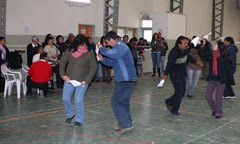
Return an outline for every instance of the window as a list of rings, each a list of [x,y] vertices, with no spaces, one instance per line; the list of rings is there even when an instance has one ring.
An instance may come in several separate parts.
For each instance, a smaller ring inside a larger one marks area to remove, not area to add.
[[[141,22],[142,36],[145,40],[146,39],[149,43],[152,39],[152,32],[153,34],[152,29],[152,20],[142,20]]]
[[[142,28],[152,28],[152,20],[142,20]]]
[[[143,30],[143,35],[144,39],[146,39],[149,43],[152,39],[152,30],[145,30],[147,29]]]
[[[123,37],[125,34],[125,29],[121,28],[118,28],[117,33],[120,37]]]

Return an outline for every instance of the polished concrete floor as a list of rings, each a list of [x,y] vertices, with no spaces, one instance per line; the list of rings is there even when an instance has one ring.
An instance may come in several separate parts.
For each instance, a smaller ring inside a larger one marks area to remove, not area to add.
[[[23,97],[18,101],[16,97],[16,93],[4,100],[2,92],[0,95],[0,144],[154,144],[240,144],[240,115],[239,111],[240,107],[240,91],[238,85],[235,89],[237,97],[236,99],[223,100],[223,107],[224,117],[220,119],[211,118],[211,111],[204,97],[207,81],[200,80],[193,98],[184,97],[182,103],[180,116],[173,116],[167,111],[164,102],[165,99],[173,94],[173,88],[171,83],[168,79],[163,88],[157,88],[156,86],[159,81],[158,77],[152,78],[149,74],[139,79],[134,89],[131,101],[131,110],[133,121],[133,130],[127,133],[119,135],[115,133],[114,128],[116,122],[111,107],[110,101],[114,88],[115,84],[99,83],[94,83],[89,88],[85,97],[85,122],[82,127],[65,126],[65,120],[64,107],[61,98],[62,90],[58,89],[53,94],[49,94],[48,98],[41,98],[37,96],[27,97]],[[239,82],[239,73],[235,76],[237,85]]]

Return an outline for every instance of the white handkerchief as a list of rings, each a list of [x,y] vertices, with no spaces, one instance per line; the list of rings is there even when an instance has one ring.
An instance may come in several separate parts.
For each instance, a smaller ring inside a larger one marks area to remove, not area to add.
[[[202,37],[205,39],[209,39],[207,38],[213,33],[211,32],[206,35]]]
[[[75,80],[69,80],[68,82],[72,84],[74,87],[81,86],[81,83],[79,81]]]
[[[164,84],[165,80],[161,80],[157,86],[158,87],[162,87]]]
[[[194,44],[194,47],[196,47],[198,43],[200,38],[198,37],[196,37],[190,42]]]
[[[97,56],[99,53],[99,49],[97,45],[96,46],[96,50],[95,51]],[[97,61],[99,61],[100,60],[98,56],[97,57]]]

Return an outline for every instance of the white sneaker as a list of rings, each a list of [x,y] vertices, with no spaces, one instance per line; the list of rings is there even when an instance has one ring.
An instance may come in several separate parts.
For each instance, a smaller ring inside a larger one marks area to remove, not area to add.
[[[227,96],[231,99],[237,98],[236,97],[236,96]]]
[[[120,134],[124,133],[133,129],[133,127],[128,127],[130,128],[120,128],[115,131],[119,134]]]

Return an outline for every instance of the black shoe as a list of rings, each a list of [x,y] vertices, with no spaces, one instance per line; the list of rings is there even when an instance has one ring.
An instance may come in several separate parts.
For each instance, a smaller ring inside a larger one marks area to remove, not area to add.
[[[76,122],[75,121],[74,126],[79,127],[83,124],[80,124],[82,123]]]
[[[223,116],[215,116],[216,119],[219,119]]]
[[[172,112],[170,113],[176,116],[179,116],[180,114],[180,113],[176,111],[172,111],[173,110],[169,111]]]
[[[167,104],[166,99],[165,101],[167,109],[167,110],[171,111],[172,107],[171,106]]]
[[[67,118],[65,122],[68,124],[70,124],[72,120],[75,116],[74,114],[73,117],[69,118]]]
[[[216,112],[212,112],[212,116],[216,116]]]
[[[33,96],[31,95],[33,94],[29,92],[28,91],[26,95],[29,97]]]
[[[188,95],[187,93],[187,97],[192,98],[194,96],[192,95]]]

